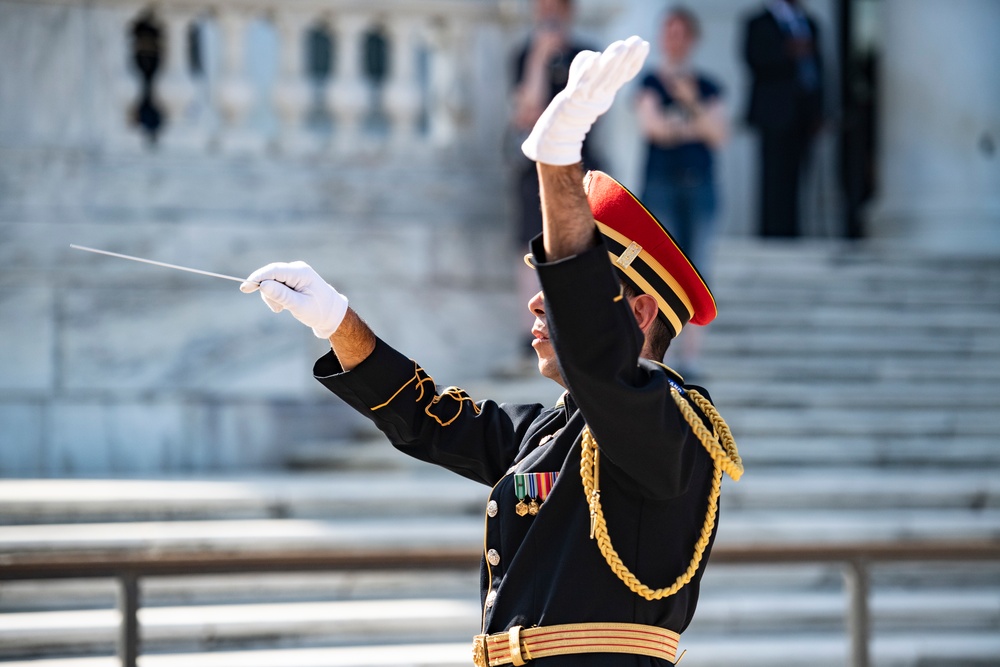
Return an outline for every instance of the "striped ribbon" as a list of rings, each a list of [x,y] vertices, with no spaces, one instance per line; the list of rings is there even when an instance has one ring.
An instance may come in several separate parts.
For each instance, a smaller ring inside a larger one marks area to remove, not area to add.
[[[559,473],[557,472],[544,472],[542,473],[518,473],[514,474],[515,493],[518,499],[522,500],[526,497],[535,499],[540,502],[544,501],[549,494]]]

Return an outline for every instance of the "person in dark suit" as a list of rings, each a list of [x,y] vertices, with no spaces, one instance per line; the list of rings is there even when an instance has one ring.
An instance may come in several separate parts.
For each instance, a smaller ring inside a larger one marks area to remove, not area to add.
[[[750,17],[746,24],[743,54],[752,78],[747,121],[759,131],[761,176],[759,233],[766,237],[795,237],[801,234],[799,215],[799,185],[810,147],[822,121],[822,79],[818,27],[814,19],[804,12],[798,0],[772,0],[762,11]]]
[[[532,242],[531,262],[543,288],[529,303],[539,373],[567,389],[556,406],[476,401],[456,386],[441,390],[425,369],[375,336],[342,296],[304,263],[272,264],[255,271],[239,289],[259,292],[274,312],[286,309],[333,347],[312,369],[317,380],[374,423],[398,450],[481,483],[490,489],[483,506],[485,530],[481,567],[482,632],[473,639],[472,661],[478,667],[528,664],[540,667],[668,667],[676,662],[679,636],[692,619],[717,528],[720,482],[724,471],[738,480],[743,467],[728,429],[705,394],[659,362],[668,343],[687,323],[706,324],[716,316],[715,300],[699,274],[659,222],[619,182],[600,172],[581,173],[582,141],[596,119],[610,107],[616,92],[640,70],[649,45],[635,36],[600,53],[583,52],[574,59],[566,87],[543,112],[521,149],[537,165],[544,229]]]

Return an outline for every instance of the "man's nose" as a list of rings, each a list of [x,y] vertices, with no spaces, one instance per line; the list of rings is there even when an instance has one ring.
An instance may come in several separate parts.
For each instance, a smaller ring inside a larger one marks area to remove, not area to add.
[[[529,300],[528,307],[530,312],[537,317],[544,320],[545,315],[544,302],[544,298],[543,294],[540,290],[536,295]]]

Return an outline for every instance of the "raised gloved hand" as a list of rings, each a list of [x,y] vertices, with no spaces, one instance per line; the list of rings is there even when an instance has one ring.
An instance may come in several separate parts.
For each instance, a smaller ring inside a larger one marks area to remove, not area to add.
[[[337,329],[343,320],[348,308],[348,299],[327,283],[305,262],[297,261],[290,263],[273,263],[256,270],[240,286],[241,292],[250,293],[259,290],[264,301],[273,312],[287,310],[298,320],[311,328],[317,337],[325,339],[330,337]]]
[[[613,42],[604,52],[581,51],[571,63],[566,88],[556,95],[536,122],[529,136],[522,144],[522,151],[530,160],[553,165],[568,165],[580,162],[584,138],[598,117],[609,109],[618,90],[638,73],[649,53],[649,44],[636,35],[625,40]]]

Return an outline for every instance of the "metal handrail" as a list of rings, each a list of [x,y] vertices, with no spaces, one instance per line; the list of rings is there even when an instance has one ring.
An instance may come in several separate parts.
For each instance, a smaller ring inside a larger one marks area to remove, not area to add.
[[[482,554],[466,546],[347,550],[330,547],[228,551],[210,550],[119,549],[68,551],[43,551],[0,554],[0,580],[79,578],[113,578],[118,581],[121,618],[118,641],[118,653],[122,667],[136,667],[139,653],[139,581],[145,577],[201,574],[412,569],[460,569],[476,567]],[[1000,561],[1000,540],[946,540],[932,541],[771,544],[716,544],[709,560],[714,565],[749,565],[826,563],[843,565],[850,598],[849,626],[852,667],[868,667],[870,638],[869,603],[869,565],[876,563],[899,562],[937,562]]]

